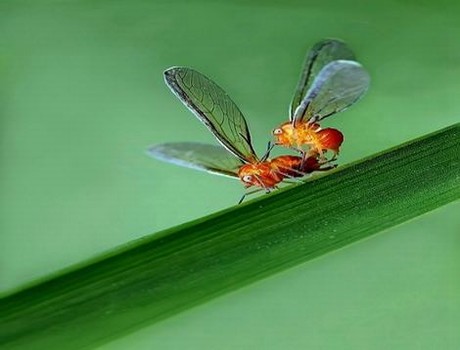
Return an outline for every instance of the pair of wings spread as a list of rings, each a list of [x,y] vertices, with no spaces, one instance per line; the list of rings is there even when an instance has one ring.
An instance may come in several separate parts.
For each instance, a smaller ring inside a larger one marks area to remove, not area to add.
[[[149,148],[148,153],[155,158],[179,165],[231,177],[237,177],[237,170],[244,163],[258,162],[258,158],[252,146],[251,137],[246,120],[240,110],[223,89],[207,77],[192,69],[183,67],[172,67],[164,72],[166,83],[173,92],[198,118],[214,135],[224,147],[195,143],[171,143],[156,145]],[[344,110],[358,100],[367,90],[370,80],[369,75],[355,59],[353,52],[342,42],[337,40],[325,40],[316,44],[307,55],[297,87],[289,108],[290,121],[296,124],[313,119],[317,121]]]

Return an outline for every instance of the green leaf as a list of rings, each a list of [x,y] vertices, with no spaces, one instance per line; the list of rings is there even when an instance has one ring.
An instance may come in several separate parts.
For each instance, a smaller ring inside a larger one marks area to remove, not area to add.
[[[90,348],[228,292],[396,225],[460,198],[460,123],[337,170],[308,182],[221,212],[153,235],[78,266],[71,270],[5,297],[0,302],[0,344],[2,349],[73,349]]]

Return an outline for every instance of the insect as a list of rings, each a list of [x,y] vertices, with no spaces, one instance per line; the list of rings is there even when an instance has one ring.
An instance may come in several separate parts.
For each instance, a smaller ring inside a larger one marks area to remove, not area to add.
[[[306,57],[299,81],[289,108],[289,120],[273,130],[275,144],[296,149],[305,154],[304,146],[309,147],[309,153],[318,154],[323,159],[325,151],[331,151],[333,155],[330,161],[336,158],[344,138],[342,133],[338,130],[333,128],[321,128],[319,122],[328,117],[345,110],[363,96],[369,86],[370,78],[368,74],[360,64],[356,61],[353,53],[341,40],[327,39],[315,44]]]
[[[210,131],[224,147],[219,146],[188,142],[178,143],[170,143],[155,145],[148,149],[148,154],[158,159],[178,165],[238,179],[244,184],[245,188],[256,187],[255,191],[245,193],[241,199],[240,204],[247,195],[262,190],[269,192],[276,188],[279,183],[286,179],[297,179],[314,171],[327,170],[333,167],[319,160],[317,156],[311,155],[306,158],[289,155],[279,156],[272,159],[268,159],[271,148],[270,144],[264,156],[260,158],[256,155],[251,141],[251,137],[247,123],[242,113],[222,88],[205,76],[193,69],[182,67],[172,67],[164,72],[166,83],[171,90],[197,117]]]

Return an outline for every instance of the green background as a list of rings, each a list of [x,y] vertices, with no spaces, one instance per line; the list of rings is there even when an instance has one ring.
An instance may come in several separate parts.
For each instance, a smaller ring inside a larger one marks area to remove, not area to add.
[[[459,121],[460,47],[460,5],[455,1],[389,1],[374,3],[367,1],[17,1],[0,1],[0,128],[1,132],[0,219],[0,292],[7,293],[34,280],[132,240],[235,204],[243,191],[240,183],[149,159],[143,152],[149,144],[176,141],[216,142],[206,129],[180,104],[163,83],[162,71],[172,65],[190,66],[213,78],[230,94],[248,118],[257,150],[262,153],[272,128],[287,118],[287,109],[306,49],[324,37],[345,39],[371,74],[372,84],[367,96],[355,106],[327,122],[345,133],[340,163],[347,163]],[[102,347],[106,350],[131,348],[192,349],[212,348],[227,349],[456,349],[460,348],[459,204],[455,203],[370,239],[216,300]]]

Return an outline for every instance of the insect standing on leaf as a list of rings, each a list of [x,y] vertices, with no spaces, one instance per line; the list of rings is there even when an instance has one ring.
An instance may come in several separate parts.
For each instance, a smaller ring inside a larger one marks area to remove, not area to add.
[[[286,179],[298,179],[311,172],[331,169],[334,166],[328,166],[326,161],[320,161],[314,154],[305,158],[297,156],[287,155],[269,159],[270,143],[267,151],[263,157],[259,158],[253,148],[247,123],[242,113],[222,88],[208,78],[193,69],[182,67],[172,67],[164,72],[166,84],[173,92],[198,118],[211,132],[224,147],[189,142],[179,143],[170,143],[155,145],[148,149],[148,154],[158,159],[175,164],[216,174],[240,179],[246,188],[256,187],[256,190],[245,194],[240,201],[248,194],[263,190],[269,192],[276,188],[279,183]]]
[[[363,96],[369,85],[370,77],[360,64],[356,62],[353,52],[340,40],[328,39],[315,44],[307,55],[297,87],[289,109],[289,120],[273,130],[275,144],[295,149],[304,154],[319,154],[320,159],[325,160],[324,152],[331,151],[333,155],[330,161],[334,160],[339,153],[339,149],[343,141],[343,135],[339,130],[332,128],[321,128],[319,122],[332,115],[343,111],[353,104]]]

